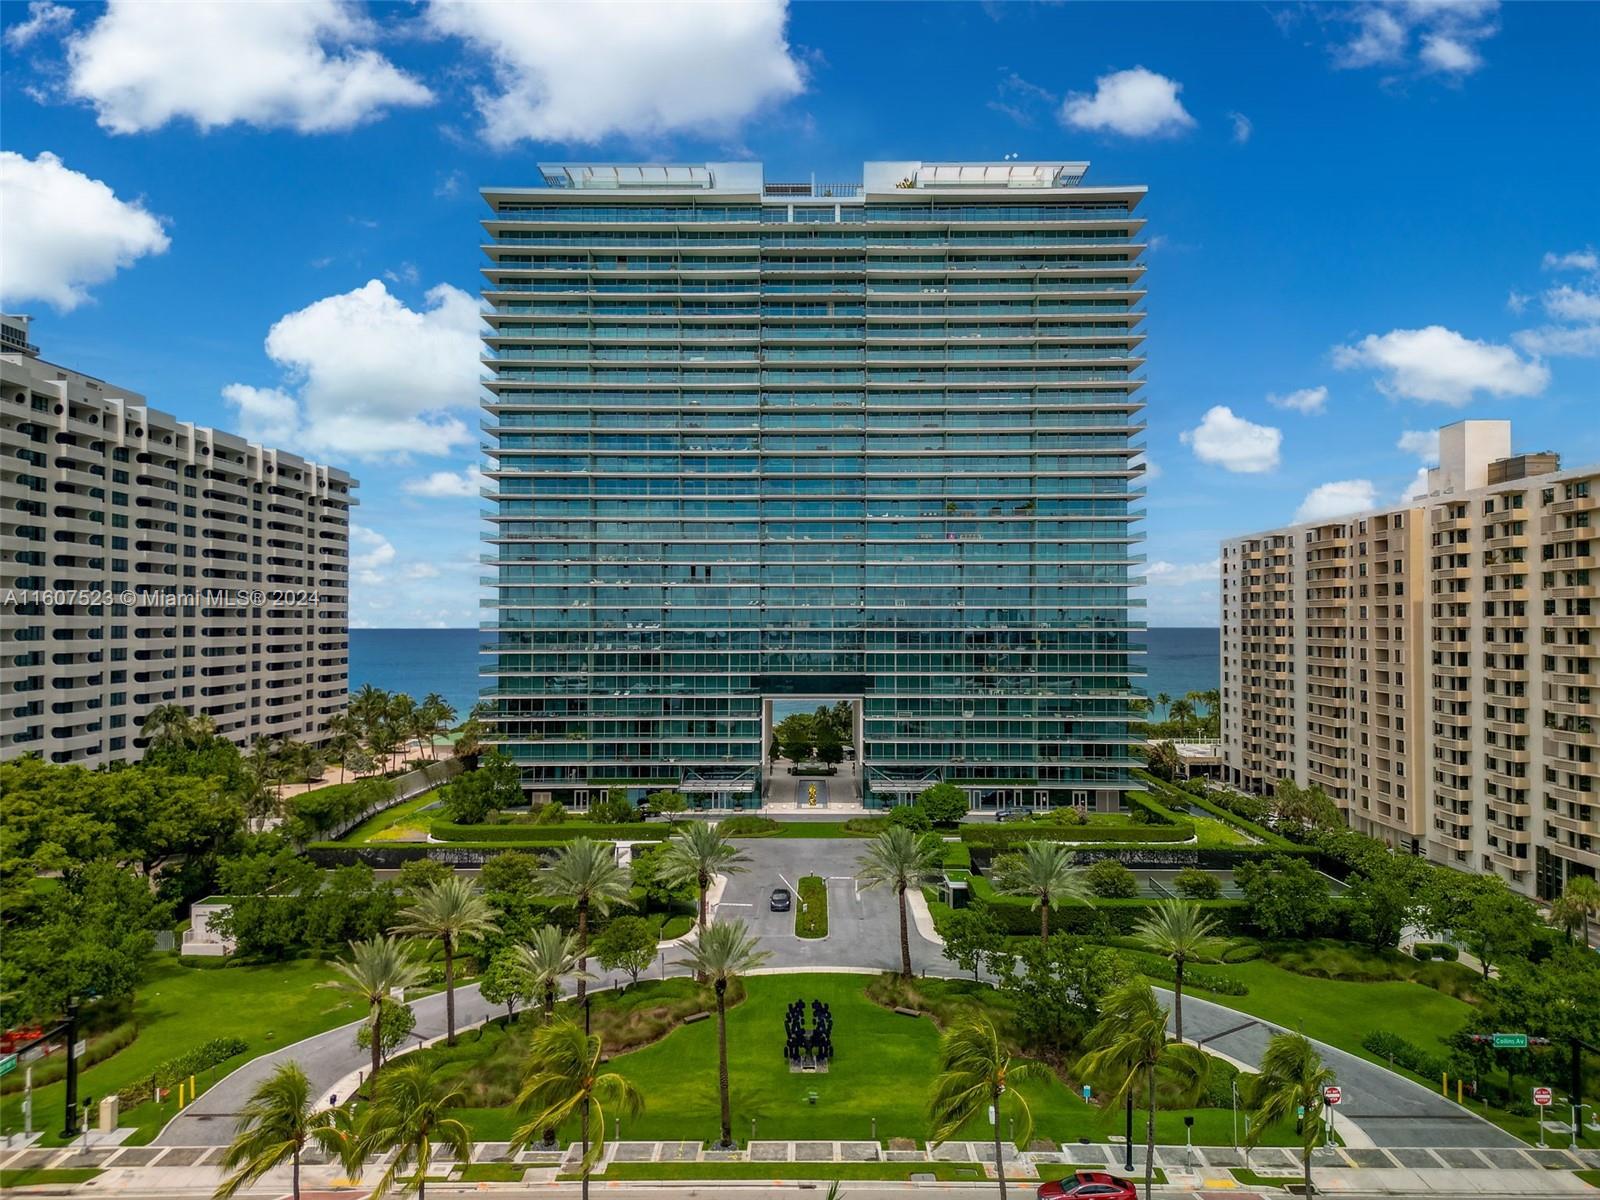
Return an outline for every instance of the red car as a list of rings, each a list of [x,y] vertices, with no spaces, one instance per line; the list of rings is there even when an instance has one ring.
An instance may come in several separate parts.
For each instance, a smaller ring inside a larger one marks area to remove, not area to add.
[[[1105,1172],[1091,1171],[1082,1171],[1058,1180],[1042,1183],[1037,1190],[1038,1200],[1060,1200],[1081,1198],[1097,1200],[1137,1200],[1137,1190],[1133,1183]]]

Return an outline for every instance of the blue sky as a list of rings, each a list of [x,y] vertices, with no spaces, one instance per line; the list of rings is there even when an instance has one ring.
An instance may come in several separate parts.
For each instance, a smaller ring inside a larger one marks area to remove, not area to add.
[[[479,186],[535,184],[539,159],[654,160],[763,159],[770,177],[856,180],[863,159],[1089,159],[1091,181],[1149,185],[1148,448],[1156,470],[1147,506],[1152,624],[1214,624],[1216,541],[1252,527],[1399,498],[1427,459],[1429,430],[1462,417],[1510,417],[1518,449],[1560,449],[1569,465],[1600,461],[1600,92],[1592,79],[1600,6],[1589,4],[819,4],[405,4],[59,5],[4,3],[0,296],[9,311],[31,312],[45,356],[141,392],[179,416],[277,440],[352,469],[362,480],[352,618],[369,626],[477,623],[476,370]]]

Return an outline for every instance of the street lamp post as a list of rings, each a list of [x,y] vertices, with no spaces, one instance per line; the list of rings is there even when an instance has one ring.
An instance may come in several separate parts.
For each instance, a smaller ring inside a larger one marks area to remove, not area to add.
[[[1127,1095],[1126,1102],[1125,1157],[1125,1169],[1130,1172],[1134,1169],[1133,1144],[1134,1115],[1133,1110],[1133,1095],[1130,1087]]]
[[[1238,1149],[1238,1140],[1237,1080],[1236,1075],[1230,1082],[1232,1117],[1232,1142],[1234,1150]]]

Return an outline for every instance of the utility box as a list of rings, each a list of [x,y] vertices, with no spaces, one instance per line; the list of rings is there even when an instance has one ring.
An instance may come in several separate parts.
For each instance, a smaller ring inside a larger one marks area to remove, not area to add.
[[[98,1118],[97,1131],[104,1134],[112,1134],[117,1130],[119,1115],[119,1104],[117,1096],[113,1094],[102,1099],[98,1106]]]

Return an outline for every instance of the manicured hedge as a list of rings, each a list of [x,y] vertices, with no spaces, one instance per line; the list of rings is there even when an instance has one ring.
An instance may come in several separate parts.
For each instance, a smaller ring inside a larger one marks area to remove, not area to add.
[[[1149,792],[1137,791],[1128,791],[1123,796],[1131,811],[1142,811],[1153,824],[1183,826],[1188,824],[1181,815],[1168,808],[1154,795]]]
[[[1051,932],[1082,934],[1130,934],[1157,903],[1156,899],[1141,897],[1127,900],[1100,900],[1091,905],[1076,903],[1052,907],[1050,911]],[[1025,897],[1004,897],[987,894],[974,881],[972,906],[985,908],[1004,934],[1038,934],[1040,914]],[[1196,902],[1202,909],[1215,918],[1222,932],[1231,934],[1242,932],[1247,922],[1246,904],[1241,899]]]
[[[1209,799],[1162,780],[1146,771],[1135,768],[1134,774],[1156,794],[1189,804],[1194,804],[1209,814],[1261,840],[1264,845],[1279,849],[1297,848],[1295,844],[1263,826],[1241,817]]]
[[[441,820],[430,823],[430,835],[438,842],[482,844],[551,844],[584,837],[608,841],[630,841],[663,840],[670,836],[671,830],[667,824],[645,822],[603,825],[568,821],[556,824],[463,825]]]
[[[1122,843],[1162,843],[1185,842],[1194,838],[1194,828],[1190,825],[1060,825],[1028,822],[1015,825],[999,824],[962,824],[960,832],[961,841],[972,847],[1001,848],[1017,847],[1031,841],[1097,842]]]
[[[971,848],[966,843],[945,841],[943,845],[943,856],[942,865],[947,869],[961,869],[970,870],[972,866]]]

